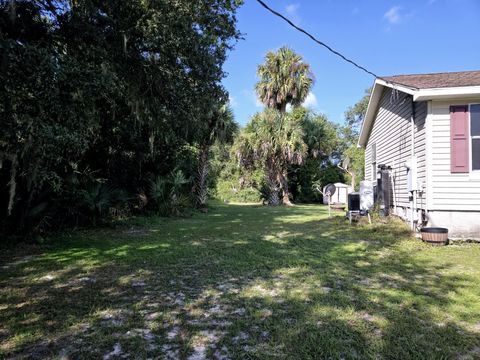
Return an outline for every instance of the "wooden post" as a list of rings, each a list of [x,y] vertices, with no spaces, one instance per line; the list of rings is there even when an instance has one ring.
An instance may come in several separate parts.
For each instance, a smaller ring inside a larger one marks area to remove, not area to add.
[[[329,218],[331,218],[331,196],[330,192],[327,192],[326,194],[328,198],[328,204],[329,214]]]

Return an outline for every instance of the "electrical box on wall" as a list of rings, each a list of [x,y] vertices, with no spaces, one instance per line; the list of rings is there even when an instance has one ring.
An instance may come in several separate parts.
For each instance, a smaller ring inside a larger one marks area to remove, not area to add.
[[[412,157],[406,161],[405,165],[407,172],[407,191],[411,192],[419,190],[418,186],[417,175],[417,158],[418,157],[414,156]]]

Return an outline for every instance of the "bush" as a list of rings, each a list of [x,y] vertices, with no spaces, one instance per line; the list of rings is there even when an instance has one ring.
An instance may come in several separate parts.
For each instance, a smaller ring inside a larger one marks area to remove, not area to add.
[[[242,203],[258,203],[262,201],[262,198],[260,190],[252,186],[250,186],[243,188],[239,188],[238,182],[235,187],[235,182],[231,181],[219,181],[217,185],[215,197],[220,200],[223,201]]]
[[[152,203],[157,214],[165,216],[181,216],[185,215],[187,209],[191,204],[189,185],[192,184],[190,180],[186,178],[182,170],[175,170],[167,177],[157,177],[150,181],[150,193],[149,193]]]

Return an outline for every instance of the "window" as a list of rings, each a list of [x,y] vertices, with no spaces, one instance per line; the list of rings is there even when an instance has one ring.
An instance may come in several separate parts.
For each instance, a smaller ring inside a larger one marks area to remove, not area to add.
[[[472,171],[480,171],[480,104],[476,104],[474,105],[470,105],[470,126],[471,148],[471,167]]]
[[[377,158],[376,149],[376,145],[375,143],[371,145],[371,172],[372,170],[371,180],[373,181],[376,179],[377,175]]]

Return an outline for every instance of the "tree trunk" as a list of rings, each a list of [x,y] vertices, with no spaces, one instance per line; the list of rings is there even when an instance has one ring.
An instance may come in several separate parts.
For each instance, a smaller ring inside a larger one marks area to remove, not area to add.
[[[283,195],[282,200],[283,204],[288,206],[292,206],[293,204],[290,199],[290,194],[288,184],[288,175],[286,170],[280,174],[279,182],[280,181],[282,191]]]
[[[268,197],[268,205],[273,206],[277,206],[281,205],[280,194],[279,195],[280,188],[278,180],[277,172],[272,168],[274,166],[270,166],[270,167],[267,171],[267,177],[266,179],[268,187],[269,192]]]
[[[204,144],[200,149],[198,160],[197,172],[195,180],[195,200],[197,208],[207,208],[208,192],[208,182],[209,165],[208,161],[210,146]]]
[[[280,113],[285,114],[286,112],[287,104],[286,102],[282,102],[277,105],[277,109]]]
[[[351,180],[351,186],[353,191],[355,191],[355,174],[352,172],[350,172]]]
[[[279,195],[279,191],[277,190],[271,190],[269,194],[268,205],[273,206],[277,206],[281,205],[280,197]]]

